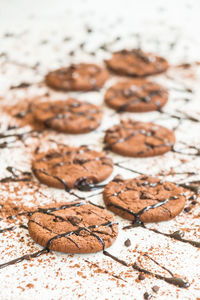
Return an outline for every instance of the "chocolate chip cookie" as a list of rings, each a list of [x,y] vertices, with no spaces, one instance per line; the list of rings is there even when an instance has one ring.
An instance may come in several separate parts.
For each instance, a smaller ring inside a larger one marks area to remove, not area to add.
[[[166,89],[160,85],[156,83],[143,79],[129,79],[119,82],[118,82],[109,88],[106,93],[104,99],[107,105],[116,110],[120,112],[126,111],[131,112],[146,112],[151,111],[158,110],[165,105],[168,99],[168,93]]]
[[[118,227],[110,213],[104,209],[85,202],[73,202],[62,206],[62,207],[52,211],[51,209],[33,213],[29,220],[28,229],[30,235],[34,241],[47,249],[67,253],[89,253],[101,251],[105,248],[110,247],[117,237],[118,231]]]
[[[152,53],[141,51],[143,50],[139,49],[128,50],[125,49],[114,53],[113,54],[111,59],[105,61],[108,68],[114,72],[120,75],[123,75],[141,77],[151,75],[164,72],[168,69],[168,62],[163,58]]]
[[[105,83],[109,76],[107,70],[102,68],[95,64],[91,64],[82,63],[78,64],[73,64],[67,67],[58,69],[47,74],[45,78],[46,84],[50,87],[57,90],[70,91],[86,91],[99,90]]]
[[[116,125],[106,131],[105,138],[104,140],[106,144],[105,148],[124,156],[137,157],[147,157],[160,155],[165,153],[171,150],[175,142],[175,137],[174,132],[166,128],[156,124],[147,122],[140,122],[132,120],[124,120],[118,125]]]
[[[182,211],[185,205],[185,197],[183,188],[179,187],[175,184],[171,182],[162,182],[159,178],[148,176],[141,176],[136,178],[125,180],[122,179],[115,181],[115,179],[106,186],[103,193],[103,198],[108,209],[126,219],[138,222],[158,222],[172,219]]]
[[[32,169],[36,177],[43,183],[49,186],[68,190],[74,188],[78,188],[84,185],[94,184],[100,182],[104,180],[111,175],[113,168],[113,163],[111,159],[107,157],[104,153],[91,150],[86,146],[81,146],[78,148],[67,146],[58,146],[57,150],[50,150],[45,153],[40,153],[36,154],[34,159],[32,163]]]
[[[82,102],[75,99],[69,99],[65,101],[45,102],[40,103],[34,106],[33,112],[35,119],[43,124],[47,127],[55,130],[60,132],[77,134],[82,133],[86,133],[94,130],[100,125],[102,117],[102,112],[101,108],[95,105],[86,102]]]

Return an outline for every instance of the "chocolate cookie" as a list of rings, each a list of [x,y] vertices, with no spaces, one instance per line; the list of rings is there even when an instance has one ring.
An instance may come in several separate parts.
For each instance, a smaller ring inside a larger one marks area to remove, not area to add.
[[[109,88],[106,93],[104,98],[107,105],[115,109],[120,112],[124,111],[135,112],[144,112],[157,110],[164,106],[168,99],[168,94],[167,90],[160,85],[156,83],[142,79],[128,79],[117,83]]]
[[[116,125],[106,131],[105,140],[106,145],[106,149],[110,149],[112,151],[124,156],[137,157],[147,157],[160,155],[165,153],[171,150],[175,142],[175,137],[174,132],[170,130],[154,123],[140,122],[132,120],[127,120],[125,121],[121,121],[120,125]]]
[[[114,223],[112,215],[105,210],[91,204],[84,202],[85,203],[77,202],[69,203],[53,211],[49,210],[44,210],[34,213],[31,217],[28,225],[29,233],[33,240],[47,249],[67,253],[89,253],[101,251],[105,248],[110,247],[117,237],[118,231],[118,227],[116,223]]]
[[[86,102],[82,102],[75,99],[69,99],[65,101],[45,102],[41,103],[35,106],[33,112],[36,119],[47,127],[51,128],[60,132],[71,133],[75,134],[82,133],[86,133],[91,131],[97,128],[100,124],[102,117],[102,110],[95,105]]]
[[[57,90],[72,91],[86,91],[97,90],[101,88],[104,84],[108,78],[108,73],[106,69],[104,69],[97,65],[93,64],[79,63],[81,64],[73,64],[67,67],[58,69],[47,74],[45,80],[47,85]]]
[[[167,61],[163,58],[156,55],[148,52],[144,52],[140,49],[127,50],[126,49],[113,53],[112,59],[105,61],[108,68],[112,70],[114,72],[118,74],[130,76],[134,76],[141,77],[155,74],[159,73],[164,72],[168,69],[168,65]]]
[[[103,153],[91,150],[86,146],[80,146],[79,148],[75,148],[67,146],[59,146],[57,150],[50,150],[45,153],[36,154],[34,161],[32,163],[32,169],[36,177],[43,183],[49,186],[59,188],[64,188],[68,190],[72,188],[81,188],[90,184],[97,183],[104,180],[109,177],[112,172],[113,168],[113,164],[112,160]]]
[[[185,203],[185,197],[183,193],[185,191],[180,187],[171,182],[163,182],[157,178],[149,176],[141,176],[133,179],[123,180],[115,182],[114,180],[107,185],[104,190],[103,196],[106,206],[112,211],[124,218],[129,220],[133,220],[136,222],[156,222],[165,221],[173,218],[183,210]]]

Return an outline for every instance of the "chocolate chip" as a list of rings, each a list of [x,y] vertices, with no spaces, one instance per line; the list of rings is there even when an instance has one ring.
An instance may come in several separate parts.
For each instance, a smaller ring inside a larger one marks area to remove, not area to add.
[[[196,205],[198,202],[195,200],[194,199],[191,203],[192,205]]]
[[[8,56],[6,52],[1,52],[0,55],[0,57],[7,57]]]
[[[189,212],[191,209],[191,207],[185,207],[184,210],[185,212]]]
[[[62,40],[65,42],[72,40],[71,39],[71,37],[66,37]]]
[[[120,182],[124,180],[122,176],[119,174],[115,176],[113,180],[115,182]]]
[[[150,198],[151,200],[152,196],[152,195],[147,192],[141,192],[140,197],[140,199],[149,199]]]
[[[105,51],[108,51],[107,46],[106,44],[103,44],[98,48]]]
[[[65,220],[63,220],[57,216],[55,216],[55,219],[54,217],[53,222],[63,222]]]
[[[165,186],[163,186],[165,190],[170,191],[171,191],[171,187],[167,186],[163,185]]]
[[[20,112],[15,115],[13,115],[17,118],[24,118],[26,113],[24,112]]]
[[[43,40],[39,43],[42,45],[48,44],[48,40]]]
[[[144,295],[143,295],[145,300],[148,300],[152,298],[152,295],[146,292],[145,291]]]
[[[36,69],[40,66],[40,62],[36,62],[33,66],[32,68],[35,70],[38,70]]]
[[[193,93],[193,90],[189,88],[186,88],[186,91],[189,93]]]
[[[84,48],[85,44],[84,42],[79,45],[79,46],[82,50]]]
[[[142,273],[140,273],[138,277],[139,280],[144,280],[145,279],[145,275]]]
[[[160,287],[155,285],[155,286],[152,287],[152,290],[156,293],[159,291]]]
[[[71,223],[73,223],[71,224],[75,226],[78,225],[82,220],[83,219],[76,216],[70,216],[67,218],[70,222]]]
[[[125,246],[128,247],[132,244],[131,243],[130,239],[127,239],[124,243]]]
[[[190,197],[189,196],[189,200],[195,200],[197,197],[195,194]]]
[[[24,88],[28,87],[32,84],[27,82],[21,82],[23,83],[18,84],[20,85],[10,86],[10,89],[13,89]]]
[[[16,129],[18,127],[14,125],[8,125],[7,131],[8,130]]]
[[[70,57],[71,56],[74,56],[75,52],[75,50],[74,52],[73,50],[69,52]]]
[[[148,181],[146,181],[140,184],[143,186],[145,186],[149,184]]]
[[[4,34],[4,37],[9,38],[9,37],[13,37],[14,35],[14,33],[10,32],[8,32]]]
[[[92,33],[93,31],[93,29],[89,27],[85,30],[87,30],[87,33]]]
[[[177,196],[173,196],[169,199],[177,200],[179,198]]]

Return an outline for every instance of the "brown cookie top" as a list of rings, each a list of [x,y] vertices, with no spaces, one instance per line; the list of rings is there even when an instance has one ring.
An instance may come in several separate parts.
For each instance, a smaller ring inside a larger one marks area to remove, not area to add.
[[[128,79],[117,83],[109,88],[106,93],[104,98],[107,105],[115,109],[120,112],[124,111],[135,112],[144,112],[157,110],[164,106],[168,99],[168,93],[166,89],[160,85],[156,83],[143,79]]]
[[[131,120],[124,120],[118,125],[116,125],[106,131],[105,139],[106,147],[112,151],[124,156],[137,157],[147,157],[159,155],[163,154],[171,150],[175,142],[175,137],[174,132],[166,128],[156,124],[147,122],[142,122]]]
[[[106,206],[112,211],[124,218],[129,220],[133,220],[139,224],[141,222],[156,222],[165,221],[173,218],[183,210],[185,203],[185,197],[183,193],[185,191],[180,187],[171,182],[163,182],[158,178],[147,176],[141,176],[136,178],[118,181],[120,180],[110,182],[104,189],[103,196]]]
[[[168,62],[163,58],[156,55],[152,53],[146,52],[144,52],[140,49],[138,49],[128,50],[125,49],[120,51],[113,53],[112,59],[105,61],[108,68],[112,70],[114,72],[118,74],[130,76],[134,76],[141,77],[155,74],[159,73],[164,72],[168,69]]]
[[[52,211],[50,210],[41,210],[41,212],[33,213],[29,221],[28,227],[30,235],[34,241],[49,250],[51,250],[68,253],[90,253],[104,250],[104,248],[110,247],[115,240],[118,233],[118,227],[116,223],[114,223],[112,215],[106,210],[86,202],[73,202],[62,206],[62,207]]]
[[[73,64],[67,67],[58,69],[47,74],[45,78],[46,84],[52,88],[59,90],[72,91],[86,91],[97,90],[101,88],[109,77],[108,71],[95,64],[91,64],[81,63],[79,64]]]
[[[33,112],[36,119],[47,127],[51,128],[60,132],[71,133],[75,134],[82,133],[86,133],[91,131],[95,129],[100,125],[102,117],[102,112],[101,108],[95,105],[86,102],[82,102],[75,99],[69,99],[65,101],[46,102],[40,103],[34,106]]]
[[[49,186],[68,190],[72,188],[76,188],[83,189],[91,184],[100,182],[104,180],[111,175],[113,168],[113,163],[111,159],[107,157],[104,153],[91,150],[86,146],[81,146],[78,148],[67,146],[60,146],[55,150],[49,150],[48,152],[36,154],[36,155],[32,163],[32,169],[36,177],[43,183]]]

